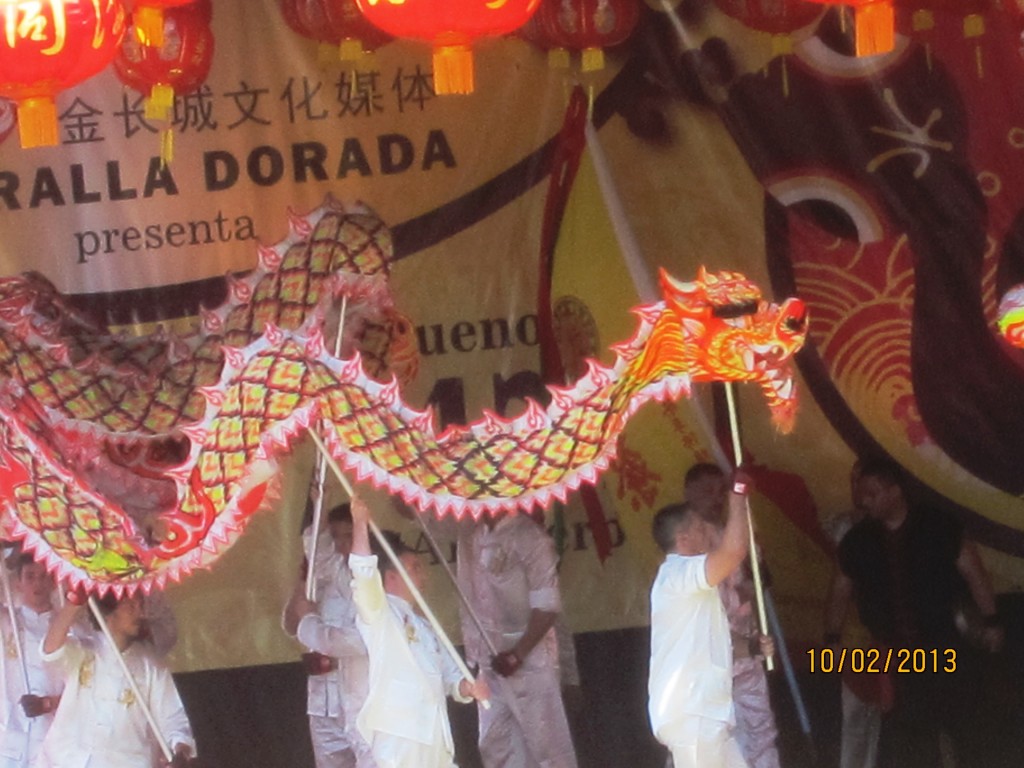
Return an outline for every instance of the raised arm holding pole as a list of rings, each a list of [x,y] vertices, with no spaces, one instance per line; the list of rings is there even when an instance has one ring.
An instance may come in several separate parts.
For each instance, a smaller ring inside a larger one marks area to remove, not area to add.
[[[765,597],[753,529],[753,523],[748,513],[749,555],[754,585],[759,628],[760,633],[766,636],[770,634],[765,603]],[[735,464],[738,468],[742,463],[742,449],[741,445],[737,410],[735,401],[734,382],[728,381],[724,383],[726,395]],[[765,663],[768,671],[774,671],[774,660],[772,656],[766,654]]]
[[[457,650],[426,601],[422,594],[409,575],[397,554],[372,518],[367,518],[368,527],[402,579],[414,600],[435,633],[445,650],[455,663],[463,677],[471,687],[476,685],[476,679]],[[328,451],[321,439],[315,432],[311,431],[309,433],[328,466],[351,498],[355,500],[356,494],[351,484]],[[488,707],[490,703],[485,700],[481,702],[484,707]],[[355,551],[355,538],[352,546]]]
[[[420,516],[413,513],[411,517],[415,520],[454,588],[463,607],[483,639],[489,650],[492,658],[496,657],[500,654],[489,635],[484,629],[480,619],[461,586],[456,575],[452,570],[430,528]],[[406,516],[401,510],[399,514]]]
[[[117,643],[94,597],[89,595],[87,602],[90,611],[119,664],[138,703],[165,759],[168,764],[172,763],[175,757],[140,688],[127,664]]]

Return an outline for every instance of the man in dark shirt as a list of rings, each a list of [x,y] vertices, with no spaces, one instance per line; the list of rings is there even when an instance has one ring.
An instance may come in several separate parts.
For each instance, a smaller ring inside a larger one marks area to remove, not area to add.
[[[896,670],[902,660],[907,673],[894,675],[895,707],[884,718],[879,760],[882,768],[934,768],[941,765],[939,734],[944,731],[953,743],[959,767],[973,765],[979,751],[972,746],[978,735],[968,721],[973,711],[978,685],[972,685],[971,651],[963,646],[955,621],[956,609],[966,598],[972,601],[982,617],[981,645],[994,652],[1003,641],[990,580],[974,546],[964,538],[960,523],[936,511],[910,507],[904,494],[902,469],[887,460],[864,461],[858,491],[866,515],[841,541],[838,552],[838,567],[830,591],[826,616],[826,644],[837,644],[851,598],[855,601],[862,621],[880,647],[894,649],[889,670]],[[926,671],[914,671],[914,650],[920,665]]]

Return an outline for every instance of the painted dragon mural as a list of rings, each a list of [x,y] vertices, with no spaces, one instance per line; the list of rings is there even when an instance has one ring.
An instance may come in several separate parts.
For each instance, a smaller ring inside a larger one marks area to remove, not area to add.
[[[836,431],[856,454],[888,454],[909,468],[915,496],[925,504],[956,513],[977,541],[1019,557],[1024,551],[1024,539],[1017,523],[1024,480],[1017,457],[1024,437],[1024,360],[1021,356],[1019,285],[1024,278],[1024,176],[1020,172],[1024,102],[1006,85],[1020,70],[1021,11],[1014,5],[982,2],[897,4],[897,46],[890,55],[856,58],[849,30],[836,10],[788,13],[776,3],[683,2],[677,13],[686,34],[662,17],[655,17],[654,46],[635,54],[647,82],[663,84],[661,94],[647,93],[643,125],[670,124],[663,102],[673,99],[716,114],[762,187],[766,262],[775,292],[802,296],[816,320],[799,364],[806,386]],[[754,66],[742,45],[772,39]],[[650,140],[672,141],[668,128]]]
[[[610,367],[590,360],[588,372],[571,387],[552,388],[547,409],[533,402],[514,420],[487,413],[472,424],[435,431],[432,413],[404,403],[400,387],[417,365],[405,321],[397,320],[386,283],[392,257],[390,232],[369,209],[329,201],[306,216],[292,216],[289,236],[272,248],[261,247],[259,268],[231,282],[229,299],[218,309],[203,311],[200,331],[184,339],[162,334],[131,340],[114,337],[70,310],[44,278],[32,275],[0,281],[0,498],[4,500],[3,535],[22,542],[61,579],[97,592],[149,591],[209,564],[236,539],[272,489],[277,459],[311,428],[323,436],[333,456],[358,476],[401,496],[422,510],[474,516],[561,499],[608,466],[627,420],[647,401],[688,395],[692,382],[732,380],[757,382],[779,427],[791,425],[796,399],[789,362],[807,337],[807,313],[803,302],[793,297],[778,305],[766,302],[757,286],[738,273],[702,271],[692,283],[660,274],[664,301],[638,308],[639,327],[631,339],[615,347],[616,359]],[[332,354],[331,308],[342,300],[346,313],[339,356]],[[369,343],[366,329],[392,322],[385,351]]]

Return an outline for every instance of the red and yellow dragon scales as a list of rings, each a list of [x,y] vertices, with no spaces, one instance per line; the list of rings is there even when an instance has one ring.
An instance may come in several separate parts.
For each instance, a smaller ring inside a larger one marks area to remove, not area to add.
[[[229,300],[220,309],[204,313],[202,328],[192,338],[117,340],[68,310],[44,280],[31,277],[0,281],[0,490],[4,536],[20,540],[61,579],[99,593],[149,591],[209,563],[236,539],[266,496],[280,456],[310,428],[320,433],[338,463],[425,510],[471,516],[547,503],[596,478],[615,455],[616,440],[631,415],[647,401],[688,395],[692,382],[732,380],[758,382],[780,427],[791,423],[796,400],[788,362],[806,337],[806,311],[798,298],[771,305],[742,274],[701,272],[695,282],[681,283],[662,272],[663,301],[638,308],[639,328],[630,340],[615,347],[616,361],[609,368],[591,360],[587,374],[569,388],[552,388],[546,409],[534,402],[511,421],[488,412],[472,425],[436,431],[431,414],[404,403],[399,383],[416,365],[409,325],[390,308],[386,280],[392,255],[389,232],[370,210],[330,202],[304,217],[293,216],[289,236],[272,248],[260,248],[260,267],[232,283]],[[348,310],[341,358],[331,355],[323,321],[341,295],[347,297]],[[386,349],[368,342],[385,327]]]
[[[1001,333],[1008,343],[1024,350],[1024,284],[1014,286],[1008,290],[999,303],[997,324]]]

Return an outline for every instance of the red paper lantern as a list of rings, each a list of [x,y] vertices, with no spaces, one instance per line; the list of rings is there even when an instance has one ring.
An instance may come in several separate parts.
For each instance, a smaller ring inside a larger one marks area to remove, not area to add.
[[[721,11],[749,28],[775,35],[791,33],[811,23],[821,15],[822,10],[809,3],[799,2],[792,0],[714,0]]]
[[[640,12],[639,0],[543,0],[533,21],[534,31],[540,43],[548,48],[581,51],[581,69],[586,72],[601,69],[604,65],[603,49],[624,43],[634,30],[639,20]]]
[[[16,101],[22,147],[51,146],[58,144],[58,134],[55,95],[60,91],[85,80],[103,70],[115,56],[125,30],[125,14],[121,0],[3,0],[0,4],[0,15],[4,32],[0,42],[0,96]]]
[[[282,14],[290,28],[302,36],[332,47],[331,54],[344,61],[353,61],[362,57],[365,52],[374,50],[393,39],[368,21],[359,10],[355,0],[279,0]]]
[[[490,36],[500,36],[514,31],[526,23],[539,7],[539,0],[356,0],[359,9],[371,23],[395,37],[419,39],[431,43],[433,47],[434,88],[436,93],[469,93],[473,91],[473,70],[471,46],[474,39]]]
[[[892,0],[805,0],[818,5],[835,5],[848,6],[854,8],[854,38],[855,52],[857,56],[868,56],[887,53],[895,48],[895,12]]]
[[[142,44],[135,34],[126,35],[114,60],[115,72],[124,84],[148,95],[146,106],[146,118],[166,121],[174,103],[175,93],[182,94],[197,90],[206,79],[211,68],[214,48],[214,39],[210,23],[210,0],[204,0],[189,5],[167,10],[163,13],[162,45],[158,48]]]
[[[195,0],[135,0],[131,7],[132,24],[139,41],[144,45],[159,48],[163,45],[164,16],[165,10],[184,6],[195,3]]]

